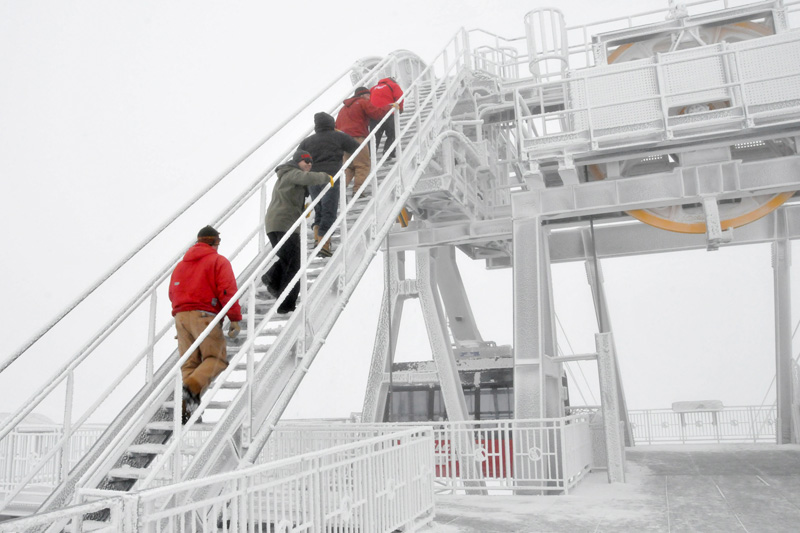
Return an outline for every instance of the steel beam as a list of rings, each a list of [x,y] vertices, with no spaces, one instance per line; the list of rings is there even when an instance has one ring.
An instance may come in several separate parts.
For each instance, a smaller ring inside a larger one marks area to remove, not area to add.
[[[774,296],[776,352],[777,424],[777,444],[786,444],[794,442],[794,433],[792,425],[792,367],[793,363],[792,348],[792,329],[790,279],[791,253],[790,241],[787,237],[787,222],[784,213],[778,213],[776,240],[772,243],[772,263],[774,275]]]
[[[362,414],[363,420],[367,422],[382,422],[386,408],[391,382],[384,379],[387,374],[391,376],[391,369],[397,342],[402,315],[404,301],[409,296],[406,291],[401,291],[405,277],[405,252],[392,252],[384,254],[384,271],[387,277],[384,281],[384,290],[378,324],[369,373]]]

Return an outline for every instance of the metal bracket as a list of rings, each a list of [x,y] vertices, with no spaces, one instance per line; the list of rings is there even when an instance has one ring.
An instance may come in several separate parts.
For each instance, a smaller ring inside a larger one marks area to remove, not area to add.
[[[718,250],[721,244],[730,243],[733,239],[733,228],[722,231],[719,212],[719,208],[717,202],[716,197],[708,196],[703,198],[703,206],[706,220],[707,238],[707,251],[713,251]]]
[[[558,173],[564,185],[577,185],[579,182],[576,168],[571,157],[565,157],[564,159],[559,161]]]

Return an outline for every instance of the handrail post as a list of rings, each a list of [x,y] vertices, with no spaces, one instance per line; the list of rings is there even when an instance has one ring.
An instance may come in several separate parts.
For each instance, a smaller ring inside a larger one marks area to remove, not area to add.
[[[70,453],[70,442],[71,424],[74,394],[74,372],[69,372],[66,385],[66,397],[64,415],[64,419],[62,428],[65,438],[60,455],[60,467],[58,477],[58,482],[61,483],[66,479],[69,471]]]
[[[245,418],[243,432],[243,442],[245,447],[249,447],[252,436],[252,423],[254,416],[254,389],[255,363],[254,359],[255,351],[255,342],[249,342],[255,333],[255,323],[257,283],[254,278],[251,287],[248,302],[247,331],[247,341],[250,345],[247,356],[246,385],[248,387],[247,396],[247,415]]]
[[[301,264],[300,293],[302,305],[302,325],[303,335],[299,341],[300,349],[296,355],[299,358],[306,350],[306,338],[308,331],[308,300],[307,296],[308,292],[307,282],[308,252],[309,248],[308,239],[308,216],[303,216],[301,222],[300,228],[301,254]]]
[[[348,222],[347,217],[348,211],[345,169],[340,170],[338,179],[339,183],[339,202],[340,206],[339,211],[342,215],[342,219],[340,227],[340,241],[339,248],[343,248],[344,251],[341,253],[342,261],[343,283],[346,283],[348,279],[347,275],[348,241]]]
[[[466,30],[462,28],[463,50],[463,56],[464,64],[465,68],[470,69],[472,68],[471,63],[471,54],[470,47],[469,34]]]
[[[154,287],[151,292],[150,301],[150,306],[148,324],[148,346],[149,348],[146,357],[146,383],[151,383],[154,375],[154,347],[156,331],[157,303],[157,297],[156,288]]]
[[[265,219],[267,207],[267,183],[266,179],[260,188],[259,211],[258,225],[263,224]],[[258,232],[258,248],[259,252],[263,251],[266,245],[266,237],[265,232]]]
[[[181,475],[181,466],[180,462],[181,454],[180,445],[183,437],[182,410],[182,395],[183,389],[182,372],[176,373],[174,388],[174,395],[173,428],[173,438],[177,444],[177,447],[172,455],[173,466],[172,471],[173,482],[177,483],[180,479]],[[156,466],[159,463],[155,462]]]
[[[369,154],[371,163],[370,168],[370,173],[373,174],[370,189],[372,200],[375,224],[377,224],[378,216],[378,203],[376,199],[378,191],[377,162],[377,146],[375,140],[375,135],[369,138]]]

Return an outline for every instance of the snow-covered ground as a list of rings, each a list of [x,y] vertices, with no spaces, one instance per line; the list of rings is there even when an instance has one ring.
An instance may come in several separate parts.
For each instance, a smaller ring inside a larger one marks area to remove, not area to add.
[[[436,496],[436,520],[427,531],[443,533],[538,532],[635,532],[645,531],[668,532],[797,532],[800,528],[800,445],[677,445],[634,448],[627,451],[626,483],[609,485],[604,472],[593,472],[568,496]]]

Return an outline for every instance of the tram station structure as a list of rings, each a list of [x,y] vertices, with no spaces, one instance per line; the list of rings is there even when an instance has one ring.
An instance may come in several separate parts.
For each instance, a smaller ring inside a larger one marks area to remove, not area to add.
[[[773,0],[752,3],[725,1],[670,3],[664,10],[572,28],[559,9],[534,9],[524,18],[525,38],[506,39],[481,30],[459,31],[430,62],[407,51],[357,61],[349,75],[349,91],[391,75],[404,87],[404,112],[391,111],[383,120],[396,124],[395,158],[376,148],[373,133],[360,146],[371,154],[372,169],[364,187],[355,194],[340,186],[338,219],[327,234],[335,249],[331,258],[319,258],[309,217],[298,219],[302,250],[299,305],[289,316],[276,313],[286,294],[273,297],[259,281],[284,241],[273,248],[264,237],[263,222],[275,171],[254,171],[251,184],[211,222],[236,244],[232,257],[244,316],[242,335],[228,341],[229,366],[203,395],[200,407],[185,425],[181,424],[181,356],[174,347],[172,316],[164,311],[169,275],[186,247],[176,242],[175,255],[41,386],[0,422],[0,516],[17,518],[0,523],[0,531],[386,531],[422,529],[433,520],[435,490],[467,494],[557,495],[568,493],[593,469],[604,469],[610,483],[625,483],[625,448],[636,445],[638,424],[626,402],[603,279],[602,259],[653,253],[769,243],[773,252],[777,391],[774,412],[730,415],[718,404],[677,406],[682,431],[692,430],[686,419],[703,421],[717,432],[731,428],[730,439],[758,440],[755,428],[768,426],[774,444],[800,442],[798,367],[793,357],[790,288],[790,241],[800,237],[800,214],[795,196],[800,187],[800,41],[794,3]],[[300,424],[280,419],[375,256],[383,259],[385,286],[360,422]],[[562,355],[557,346],[551,265],[568,262],[584,263],[597,321],[594,353]],[[501,345],[481,335],[456,259],[458,254],[513,273],[513,345]],[[433,360],[396,363],[395,353],[406,301],[419,302]],[[133,331],[137,340],[116,356],[120,367],[86,406],[75,401],[75,392],[114,340]],[[601,406],[575,406],[564,366],[576,361],[597,361]],[[0,362],[0,372],[10,372],[125,261],[20,349]],[[63,403],[64,416],[56,431],[36,432],[28,422],[40,404]],[[109,425],[91,426],[94,415],[114,409]],[[117,406],[111,396],[120,387],[135,393]],[[274,153],[275,166],[291,154]],[[227,305],[209,328],[223,320]]]

